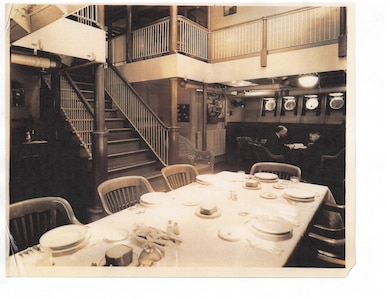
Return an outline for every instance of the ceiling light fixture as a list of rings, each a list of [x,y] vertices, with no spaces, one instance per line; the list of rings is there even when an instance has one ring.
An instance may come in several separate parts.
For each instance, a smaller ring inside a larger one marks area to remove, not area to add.
[[[316,74],[305,74],[307,75],[303,75],[298,78],[298,81],[301,86],[307,88],[311,88],[317,85],[318,84],[319,78]]]

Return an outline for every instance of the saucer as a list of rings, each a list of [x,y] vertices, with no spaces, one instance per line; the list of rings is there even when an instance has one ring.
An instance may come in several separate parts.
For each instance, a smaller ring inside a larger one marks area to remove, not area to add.
[[[123,229],[113,229],[104,235],[104,241],[107,242],[111,242],[109,243],[120,241],[125,239],[128,238],[129,234],[129,233],[127,230]]]
[[[246,184],[244,184],[241,186],[245,189],[250,190],[257,190],[261,189],[261,186],[259,185],[256,187],[248,187],[244,185]]]
[[[277,197],[278,196],[274,193],[270,192],[262,192],[261,194],[260,192],[260,197],[267,199],[276,199]]]
[[[222,239],[224,240],[233,242],[241,240],[243,236],[243,233],[242,228],[233,226],[230,226],[222,228],[218,231],[218,236]]]

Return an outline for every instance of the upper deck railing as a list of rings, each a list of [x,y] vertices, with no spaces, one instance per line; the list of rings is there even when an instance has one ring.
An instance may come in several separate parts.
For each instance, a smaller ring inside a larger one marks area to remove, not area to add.
[[[221,29],[210,32],[205,28],[182,16],[178,16],[177,45],[178,52],[199,59],[211,62],[241,58],[254,55],[259,55],[264,49],[264,45],[266,51],[286,51],[298,48],[305,48],[327,43],[336,43],[340,34],[340,7],[309,7],[271,16]],[[169,43],[170,35],[169,18],[165,18],[133,32],[133,42],[132,57],[134,61],[170,54]],[[124,39],[120,42],[113,42],[115,48],[113,60],[114,64],[125,62],[126,52]]]

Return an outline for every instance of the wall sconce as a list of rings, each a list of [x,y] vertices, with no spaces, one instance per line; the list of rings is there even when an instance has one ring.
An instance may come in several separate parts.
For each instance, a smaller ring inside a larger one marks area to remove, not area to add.
[[[298,78],[298,83],[303,87],[307,88],[311,88],[317,85],[319,80],[319,79],[318,75],[314,74],[305,74],[307,75],[303,75]]]
[[[187,78],[183,78],[185,79],[181,79],[179,82],[179,86],[183,88],[186,88],[186,86],[188,82]]]

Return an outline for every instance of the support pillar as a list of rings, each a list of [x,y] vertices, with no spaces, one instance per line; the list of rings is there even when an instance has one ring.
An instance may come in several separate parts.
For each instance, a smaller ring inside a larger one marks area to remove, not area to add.
[[[169,44],[170,54],[177,53],[178,51],[178,7],[176,6],[170,6],[170,28],[169,26],[170,33],[170,37]]]
[[[207,117],[208,113],[207,108],[207,100],[208,86],[205,82],[203,85],[203,97],[202,113],[203,117],[202,118],[203,125],[202,138],[202,150],[206,151],[207,149]]]
[[[97,188],[99,184],[107,179],[107,142],[108,132],[105,128],[105,103],[104,80],[104,64],[97,64],[95,67],[95,89],[94,108],[94,130],[92,134],[92,176],[93,202],[91,206],[88,210],[90,222],[105,216],[97,191]]]
[[[260,54],[261,60],[261,67],[267,67],[267,57],[268,53],[267,44],[267,19],[265,18],[263,18],[263,22],[262,47]]]
[[[169,115],[170,122],[169,145],[169,164],[175,164],[179,162],[179,128],[177,125],[177,117],[178,95],[178,78],[170,78],[170,117]]]
[[[128,6],[126,7],[127,13],[126,34],[126,59],[127,63],[131,63],[133,60],[133,46],[132,27],[132,6]]]

